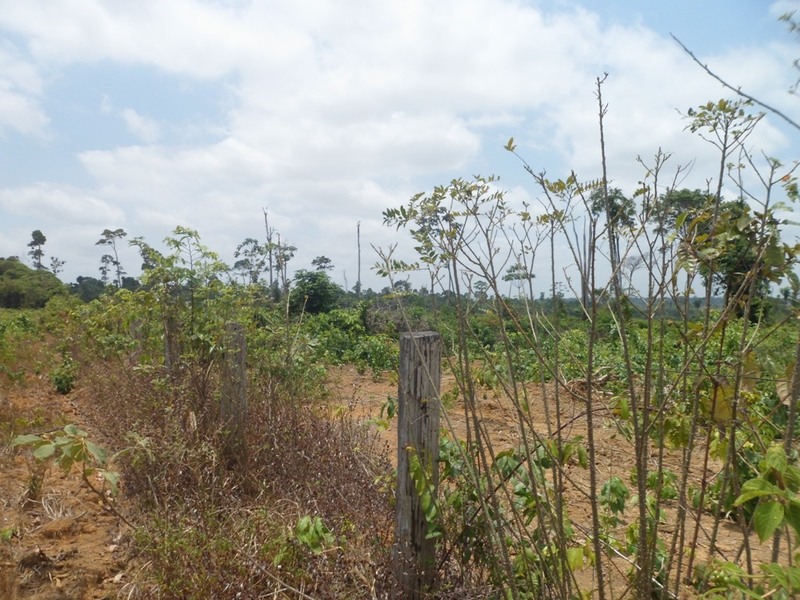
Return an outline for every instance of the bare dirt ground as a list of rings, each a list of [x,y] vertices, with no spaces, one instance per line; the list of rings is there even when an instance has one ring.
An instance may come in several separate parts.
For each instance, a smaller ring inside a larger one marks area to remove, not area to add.
[[[104,507],[95,494],[83,485],[76,468],[66,476],[57,469],[49,469],[38,484],[40,473],[29,452],[6,448],[0,454],[0,532],[8,541],[0,543],[0,600],[22,600],[98,599],[125,597],[125,585],[139,566],[127,559],[127,539],[131,530]],[[91,400],[79,390],[65,397],[52,392],[46,379],[32,378],[24,385],[0,391],[0,412],[35,422],[62,424],[73,423],[87,430],[92,440],[101,437],[86,426]],[[370,373],[360,374],[351,366],[332,370],[329,388],[331,406],[348,408],[360,419],[378,419],[388,398],[397,396],[397,381],[387,374],[376,381]],[[595,427],[599,482],[617,474],[626,481],[633,463],[632,448],[600,413]],[[503,398],[481,393],[480,404],[483,421],[488,425],[496,452],[518,443],[517,420],[513,407]],[[588,489],[588,471],[576,465],[569,468],[569,476],[578,484],[564,494],[574,523],[585,531],[591,515],[589,499],[574,487]],[[578,400],[562,402],[563,436],[586,435],[585,415]],[[534,429],[542,433],[547,431],[541,393],[533,389],[530,396],[531,418]],[[722,529],[717,547],[733,556],[742,538],[732,525]],[[378,433],[386,444],[388,456],[396,458],[396,418]],[[455,404],[447,411],[454,433],[462,437],[466,430],[463,408]],[[626,565],[618,565],[618,577],[612,577],[611,597],[622,596],[626,585]],[[442,383],[443,393],[455,386],[452,377],[445,376]],[[767,548],[760,548],[754,539],[758,559],[767,560]],[[707,531],[703,531],[697,546],[707,549]],[[44,427],[16,433],[37,433],[49,428]],[[591,570],[587,570],[585,585],[591,586]],[[125,513],[124,494],[119,510]],[[666,509],[674,512],[675,506],[667,503]],[[684,597],[692,597],[690,589]]]
[[[125,545],[121,543],[128,528],[114,515],[104,508],[98,497],[83,484],[77,466],[66,476],[57,468],[42,470],[30,456],[30,452],[7,449],[0,454],[0,531],[9,542],[0,543],[0,596],[3,600],[28,599],[43,600],[116,598],[126,579]],[[34,424],[33,430],[24,433],[39,433],[52,428],[46,425],[35,427],[39,423],[81,423],[81,408],[80,393],[62,397],[51,390],[50,381],[33,378],[25,386],[6,391],[0,390],[0,408],[3,412]]]

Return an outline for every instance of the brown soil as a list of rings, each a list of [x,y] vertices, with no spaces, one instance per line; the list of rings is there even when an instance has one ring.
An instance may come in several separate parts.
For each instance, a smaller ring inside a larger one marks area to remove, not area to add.
[[[601,407],[594,412],[594,439],[596,449],[596,477],[599,485],[613,476],[621,477],[634,495],[635,487],[629,480],[635,461],[634,447],[613,425],[611,409],[603,406],[604,398],[601,393],[594,401]],[[334,376],[331,387],[332,401],[352,407],[356,414],[367,418],[378,419],[387,397],[397,397],[397,383],[385,380],[375,381],[369,373],[359,374],[351,367],[344,367]],[[494,453],[518,446],[520,435],[517,424],[520,419],[509,399],[503,395],[480,389],[477,394],[481,421],[487,428]],[[589,539],[592,528],[589,471],[575,463],[565,466],[566,478],[569,483],[561,492],[577,535]],[[560,418],[562,439],[582,436],[585,443],[587,432],[585,404],[582,399],[581,383],[572,388],[575,396],[562,391]],[[743,563],[742,544],[744,535],[732,521],[722,520],[714,545],[716,558]],[[546,439],[548,435],[548,414],[545,410],[542,387],[532,386],[525,390],[529,411],[525,416],[534,432]],[[629,586],[630,563],[622,559],[609,562],[607,595],[612,598],[631,597]],[[695,546],[697,553],[695,564],[706,561],[711,554],[712,516],[704,512]],[[446,410],[447,418],[441,424],[460,440],[465,438],[467,426],[463,404],[459,403]],[[710,480],[719,476],[720,464],[711,460],[704,474],[699,459],[704,454],[700,443],[694,454],[698,459],[690,471],[690,480],[698,489],[703,478]],[[771,543],[761,544],[753,534],[748,541],[754,566],[771,560]],[[660,528],[663,539],[671,539],[677,514],[677,501],[666,500],[662,507],[666,515],[665,524]],[[386,442],[395,466],[397,451],[397,422],[395,418],[380,435]],[[663,460],[665,467],[678,474],[682,471],[680,454],[667,452]],[[594,589],[593,569],[585,569],[576,577],[582,589]],[[454,377],[443,375],[441,392],[443,396],[456,387]],[[686,586],[681,592],[681,598],[694,598],[698,595],[692,587]],[[651,448],[650,464],[654,470],[657,464],[657,448]],[[687,516],[687,535],[691,535],[695,527],[693,517]],[[624,521],[615,534],[621,540],[629,522]],[[631,501],[625,515],[632,519],[636,510]],[[556,417],[551,410],[549,415],[551,424]],[[552,400],[552,387],[546,392]]]
[[[0,453],[0,530],[7,537],[12,531],[10,543],[0,543],[0,600],[34,599],[39,600],[125,598],[125,587],[139,566],[127,560],[126,541],[130,529],[103,506],[98,497],[84,486],[76,467],[69,475],[52,469],[45,473],[38,493],[30,488],[36,484],[37,468],[26,451],[7,448]],[[38,429],[15,432],[28,433],[46,430],[50,424],[74,423],[86,429],[92,400],[79,392],[64,396],[52,392],[46,380],[32,378],[23,385],[6,391],[0,388],[0,414],[48,424]],[[360,419],[379,419],[386,399],[397,395],[397,383],[389,375],[375,381],[370,373],[360,374],[351,366],[332,371],[329,400],[332,406],[351,408]],[[601,413],[596,415],[595,438],[598,449],[598,481],[602,482],[614,474],[626,481],[633,463],[632,448]],[[480,404],[483,422],[488,424],[495,452],[518,443],[517,417],[508,400],[481,391]],[[577,489],[589,489],[589,472],[574,464],[567,471],[574,484],[564,493],[575,527],[589,537],[590,504],[586,495]],[[565,438],[586,434],[585,416],[579,400],[564,401],[560,416]],[[541,392],[533,388],[529,391],[530,417],[534,430],[545,436],[547,430]],[[734,526],[722,527],[717,547],[733,557],[742,539]],[[446,412],[457,436],[465,435],[466,428],[462,406],[453,406]],[[620,561],[617,577],[611,577],[611,598],[623,595],[628,565]],[[396,418],[380,433],[390,456],[396,456]],[[753,540],[757,560],[768,560],[767,548],[761,547]],[[707,531],[703,531],[698,542],[699,549],[707,549]],[[455,386],[452,377],[444,377],[443,393]],[[582,585],[591,586],[591,570],[587,570]],[[91,439],[102,439],[97,433],[87,429]],[[666,509],[674,514],[675,506],[667,503]],[[692,477],[700,479],[698,468]],[[677,461],[672,468],[679,473]]]
[[[31,459],[28,451],[7,448],[0,455],[0,468],[4,474],[0,482],[0,530],[6,537],[11,536],[10,543],[0,543],[0,597],[4,600],[27,599],[43,600],[115,598],[127,579],[124,545],[122,540],[127,528],[119,519],[105,508],[97,495],[90,491],[82,481],[77,466],[67,475],[56,467],[44,471]],[[62,396],[50,391],[47,380],[31,379],[22,387],[0,393],[0,411],[34,425],[19,433],[38,433],[51,429],[50,423],[81,423],[81,403],[76,401],[77,395]]]

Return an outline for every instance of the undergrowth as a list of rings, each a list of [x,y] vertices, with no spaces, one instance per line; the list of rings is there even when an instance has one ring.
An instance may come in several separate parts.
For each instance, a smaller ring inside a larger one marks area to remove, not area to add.
[[[132,548],[138,560],[150,566],[129,589],[139,598],[225,598],[258,597],[286,585],[318,598],[373,597],[375,593],[387,594],[391,586],[389,563],[392,533],[392,488],[382,483],[390,469],[375,435],[344,413],[332,421],[311,399],[306,406],[252,399],[247,425],[248,455],[244,471],[231,471],[221,458],[219,431],[203,430],[184,408],[192,404],[148,374],[95,364],[85,366],[84,386],[97,400],[92,414],[93,425],[111,440],[124,440],[129,450],[122,455],[122,478],[127,498],[140,507]],[[300,542],[293,526],[305,516],[317,517],[331,533],[332,541],[318,552]]]

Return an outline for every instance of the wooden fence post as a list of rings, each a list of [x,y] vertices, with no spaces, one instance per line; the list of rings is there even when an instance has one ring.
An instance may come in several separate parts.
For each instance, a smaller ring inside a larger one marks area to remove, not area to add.
[[[173,382],[177,379],[177,370],[180,360],[180,353],[178,337],[178,323],[177,318],[173,315],[168,315],[164,322],[164,337],[165,369],[167,374]]]
[[[225,348],[222,359],[222,390],[220,402],[220,414],[223,431],[223,454],[229,465],[244,466],[246,458],[245,427],[247,411],[246,389],[247,385],[246,356],[246,341],[243,326],[238,323],[226,323]]]
[[[397,585],[396,596],[405,599],[417,599],[426,597],[433,584],[436,569],[435,556],[435,540],[427,538],[428,526],[410,469],[412,456],[417,458],[422,471],[429,479],[426,485],[435,499],[438,486],[438,470],[441,366],[442,341],[440,335],[434,332],[403,333],[400,338],[399,388],[398,395],[398,449],[396,525],[396,543],[394,555],[394,566]]]

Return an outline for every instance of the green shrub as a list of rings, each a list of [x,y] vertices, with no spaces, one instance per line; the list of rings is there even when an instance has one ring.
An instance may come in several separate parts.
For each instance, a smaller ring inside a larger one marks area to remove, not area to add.
[[[62,360],[61,364],[54,369],[51,373],[50,378],[55,390],[61,394],[68,394],[74,387],[78,372],[77,363],[70,358],[67,357]]]

